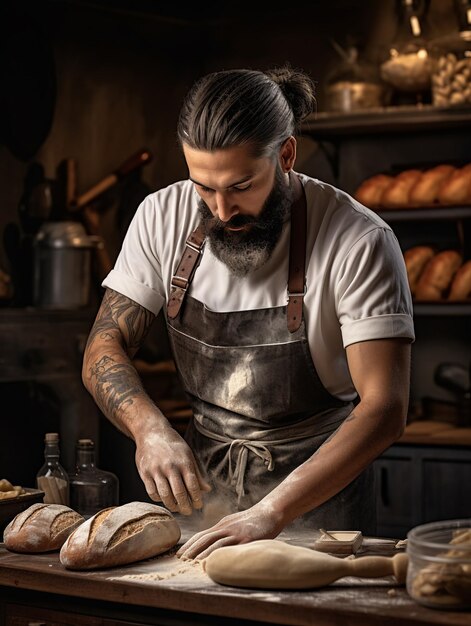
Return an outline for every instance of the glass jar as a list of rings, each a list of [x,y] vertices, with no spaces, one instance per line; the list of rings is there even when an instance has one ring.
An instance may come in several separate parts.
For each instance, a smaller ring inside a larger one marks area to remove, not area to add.
[[[47,433],[45,436],[45,448],[44,452],[45,458],[45,462],[38,472],[36,478],[37,487],[45,493],[43,502],[47,504],[56,504],[69,505],[69,482],[67,472],[62,466],[59,461],[60,456],[59,445],[59,437],[58,433]]]
[[[102,509],[119,505],[119,486],[118,479],[115,474],[97,468],[95,464],[95,449],[94,442],[89,439],[79,439],[76,446],[76,467],[74,472],[70,474],[70,500],[72,508],[87,519]]]
[[[409,561],[406,584],[409,595],[419,603],[430,608],[443,609],[471,609],[471,519],[458,519],[429,523],[413,528],[407,535],[407,550]]]
[[[438,107],[452,107],[462,105],[469,105],[471,101],[471,29],[435,39],[432,43],[433,70],[432,79],[432,103]]]
[[[326,97],[326,106],[328,111],[347,113],[351,111],[370,109],[384,105],[385,92],[384,85],[380,79],[376,66],[359,58],[358,49],[353,45],[343,54],[344,60],[331,73],[327,78]]]
[[[424,35],[421,21],[422,9],[419,2],[412,0],[401,0],[401,10],[396,35],[391,45],[386,60],[380,65],[380,75],[383,80],[399,93],[412,94],[412,101],[423,102],[427,95],[430,99],[432,64],[429,53],[429,44]]]

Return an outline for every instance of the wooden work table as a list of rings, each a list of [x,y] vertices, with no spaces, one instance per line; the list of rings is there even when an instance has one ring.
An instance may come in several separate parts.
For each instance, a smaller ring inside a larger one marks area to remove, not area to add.
[[[286,591],[247,590],[219,585],[211,581],[198,563],[181,561],[172,553],[125,567],[89,572],[69,572],[60,563],[58,553],[38,555],[23,555],[10,553],[0,543],[0,625],[5,626],[26,626],[32,624],[46,626],[70,625],[75,626],[124,626],[150,624],[171,625],[257,624],[266,623],[271,624],[331,626],[345,624],[352,626],[409,626],[443,624],[455,626],[469,625],[470,613],[433,610],[418,605],[409,597],[404,587],[397,586],[393,578],[371,579],[344,578],[329,586],[318,590]],[[362,551],[371,554],[393,554],[394,541],[366,539]],[[284,534],[278,537],[297,545],[308,545],[311,539],[307,534]],[[183,532],[183,540],[193,533]]]

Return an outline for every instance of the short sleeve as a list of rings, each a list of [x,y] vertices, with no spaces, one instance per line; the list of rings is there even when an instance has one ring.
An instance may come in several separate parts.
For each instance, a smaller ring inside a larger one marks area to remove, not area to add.
[[[394,338],[404,338],[414,341],[415,337],[414,333],[412,301],[403,256],[398,242],[391,229],[378,227],[368,232],[352,245],[343,261],[336,288],[336,303],[338,318],[340,323],[344,348],[353,343],[375,339]]]
[[[160,260],[157,248],[158,215],[154,201],[155,195],[150,195],[141,203],[136,212],[126,234],[119,254],[113,269],[103,281],[102,286],[112,289],[131,299],[157,315],[164,303],[165,297]]]

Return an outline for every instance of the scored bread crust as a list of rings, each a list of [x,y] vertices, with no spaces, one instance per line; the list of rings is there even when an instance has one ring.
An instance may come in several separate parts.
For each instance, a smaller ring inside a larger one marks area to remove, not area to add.
[[[453,279],[450,289],[448,299],[452,301],[457,301],[471,298],[471,260],[468,260],[458,269]]]
[[[170,512],[164,508],[153,504],[141,502],[132,502],[127,504],[102,510],[84,523],[70,536],[63,546],[60,553],[60,561],[66,568],[81,570],[118,566],[157,556],[175,546],[180,538],[181,532],[178,524]]]
[[[446,250],[437,254],[428,262],[419,279],[415,293],[416,300],[439,300],[445,297],[447,291],[451,284],[455,274],[462,262],[462,258],[461,254],[454,250]]]
[[[69,536],[78,526],[84,522],[84,518],[78,513],[65,505],[36,503],[20,513],[8,524],[4,531],[4,542],[7,549],[15,552],[26,553],[38,553],[59,550]]]

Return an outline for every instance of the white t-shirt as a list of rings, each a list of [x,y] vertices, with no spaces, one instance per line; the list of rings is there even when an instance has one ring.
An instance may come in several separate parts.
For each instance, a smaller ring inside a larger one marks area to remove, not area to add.
[[[401,249],[391,228],[377,215],[337,188],[300,173],[307,200],[306,287],[304,314],[311,355],[322,383],[330,393],[347,401],[357,396],[347,366],[345,347],[353,343],[374,339],[398,337],[414,340],[411,297]],[[198,204],[199,197],[191,181],[185,179],[149,195],[138,208],[128,230],[114,268],[103,282],[103,286],[113,289],[157,314],[168,299],[171,280],[183,253],[186,239],[199,223]],[[269,261],[259,269],[242,278],[234,276],[226,266],[214,257],[209,245],[205,245],[204,253],[188,293],[214,312],[226,312],[284,306],[287,302],[288,259],[290,226],[289,222],[284,225],[281,237]]]

